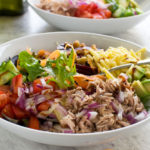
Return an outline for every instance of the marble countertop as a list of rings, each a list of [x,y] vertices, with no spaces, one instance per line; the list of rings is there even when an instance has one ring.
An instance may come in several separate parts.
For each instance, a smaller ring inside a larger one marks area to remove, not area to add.
[[[13,134],[7,131],[2,128],[0,128],[0,150],[54,150],[106,150],[149,150],[150,148],[150,123],[143,128],[134,135],[128,138],[123,137],[119,139],[108,144],[99,145],[94,147],[90,147],[74,148],[63,147],[51,146],[37,143],[24,139]],[[0,43],[3,43],[12,39],[31,34],[39,33],[44,32],[50,32],[57,31],[59,30],[49,25],[38,16],[35,14],[31,8],[29,8],[27,12],[24,15],[16,17],[0,17]],[[150,16],[135,27],[131,29],[120,34],[114,34],[113,36],[119,37],[128,40],[135,42],[149,49],[150,49]]]

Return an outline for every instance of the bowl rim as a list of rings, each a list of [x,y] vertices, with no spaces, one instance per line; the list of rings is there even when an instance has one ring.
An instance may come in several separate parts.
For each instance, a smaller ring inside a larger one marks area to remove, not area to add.
[[[73,137],[80,136],[89,136],[106,135],[111,134],[118,133],[122,131],[124,131],[128,129],[133,129],[135,127],[142,125],[144,123],[148,122],[149,119],[150,121],[150,115],[148,115],[148,117],[143,120],[131,125],[117,129],[111,130],[100,132],[82,133],[59,133],[47,131],[31,129],[30,128],[19,125],[6,120],[2,118],[0,118],[0,125],[2,121],[2,123],[11,125],[18,128],[29,131],[39,134],[47,134],[59,136],[75,136]],[[115,40],[118,40],[123,42],[128,43],[137,47],[142,48],[142,46],[130,41],[115,37],[108,35],[99,34],[86,32],[77,32],[67,31],[64,31],[60,32],[56,32],[38,33],[29,35],[14,39],[15,40],[11,40],[2,44],[0,44],[0,48],[7,46],[5,45],[10,45],[15,43],[13,42],[18,42],[24,40],[28,38],[34,38],[47,35],[53,36],[51,35],[56,34],[65,34],[65,37],[67,33],[69,35],[73,34],[82,35],[92,36],[96,36],[100,38],[103,37],[103,38],[107,38]],[[146,51],[150,53],[150,51]]]
[[[117,18],[102,19],[97,19],[83,18],[71,16],[67,16],[54,13],[53,13],[49,11],[44,10],[39,8],[34,4],[33,4],[32,0],[27,0],[28,4],[33,8],[43,13],[45,13],[55,17],[61,17],[62,19],[64,18],[68,19],[70,18],[74,20],[74,21],[76,20],[81,21],[79,20],[88,21],[93,21],[91,22],[95,21],[98,22],[113,21],[120,21],[125,20],[123,21],[129,20],[133,18],[136,18],[148,15],[149,13],[150,15],[150,9],[146,11],[141,14],[132,16]]]

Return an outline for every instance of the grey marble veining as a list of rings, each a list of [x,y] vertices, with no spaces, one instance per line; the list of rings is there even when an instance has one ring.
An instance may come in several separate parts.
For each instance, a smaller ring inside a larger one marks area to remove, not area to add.
[[[105,149],[114,150],[150,150],[150,123],[149,123],[142,129],[135,134],[130,137],[123,137],[115,141],[105,144],[96,146],[88,147],[73,148],[52,146],[41,144],[24,139],[13,134],[9,132],[2,128],[0,128],[0,150],[107,150]],[[24,15],[16,17],[0,17],[0,43],[3,43],[12,39],[27,35],[44,32],[50,32],[59,30],[49,25],[39,17],[29,8],[29,9]],[[148,18],[133,28],[128,31],[123,32],[120,34],[114,34],[113,36],[119,37],[127,40],[135,42],[149,49],[150,49],[150,15]]]

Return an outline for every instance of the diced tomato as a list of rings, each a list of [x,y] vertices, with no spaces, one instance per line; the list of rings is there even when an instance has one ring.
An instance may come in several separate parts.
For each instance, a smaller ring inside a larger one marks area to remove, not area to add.
[[[9,103],[10,99],[9,100],[9,95],[2,91],[0,91],[0,110],[7,104]]]
[[[31,116],[29,122],[29,128],[35,129],[39,130],[40,129],[40,125],[39,121],[35,116]]]
[[[103,11],[105,15],[105,18],[110,18],[112,14],[110,10],[106,9],[103,10]]]
[[[45,87],[44,88],[41,82],[41,78],[34,80],[33,83],[33,93],[39,93],[43,90],[48,88]],[[54,91],[56,87],[56,86],[55,82],[51,81],[47,84],[50,85],[53,87]],[[44,78],[45,82],[46,82],[52,77],[49,76]]]
[[[40,112],[41,111],[45,111],[49,109],[50,105],[51,104],[47,101],[46,101],[42,103],[41,103],[37,106],[37,110]]]
[[[19,119],[23,119],[27,117],[27,113],[25,111],[14,105],[12,105],[12,109],[14,113],[15,117],[15,118]]]
[[[6,93],[10,93],[10,86],[8,85],[1,85],[0,87],[0,91],[2,91]]]
[[[12,80],[11,86],[13,90],[13,93],[18,94],[18,89],[19,87],[23,87],[23,78],[22,74],[18,74],[20,75],[16,75]]]
[[[111,17],[111,11],[106,8],[102,8],[97,5],[96,3],[92,2],[89,4],[83,4],[78,7],[75,13],[76,18],[77,17],[88,18],[100,19],[109,18]]]
[[[5,105],[6,106],[2,109],[1,113],[6,115],[7,116],[11,118],[14,118],[14,113],[12,107],[12,105],[10,104],[9,104]]]
[[[40,93],[44,88],[43,87],[40,79],[37,79],[33,81],[33,93]],[[40,86],[40,87],[39,88],[39,86]]]
[[[13,94],[10,95],[10,101],[12,104],[16,104],[16,101],[18,97],[18,95],[13,93]]]

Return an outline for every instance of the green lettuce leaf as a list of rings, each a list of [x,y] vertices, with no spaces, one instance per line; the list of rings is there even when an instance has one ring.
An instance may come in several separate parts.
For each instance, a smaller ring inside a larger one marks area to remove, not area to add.
[[[55,60],[51,60],[49,59],[48,61],[45,69],[48,70],[49,70],[49,76],[50,74],[53,78],[50,79],[50,81],[52,81],[56,82],[59,87],[63,89],[68,87],[72,87],[74,84],[73,74],[74,76],[76,73],[76,68],[74,64],[72,67],[73,59],[73,54],[74,56],[73,48],[69,56],[68,57],[66,51],[62,51],[59,57]]]
[[[42,76],[42,74],[44,70],[41,66],[38,59],[37,59],[31,55],[27,52],[26,51],[22,51],[19,55],[19,60],[21,68],[25,70],[28,74],[28,80],[31,81],[35,80],[36,78]]]

